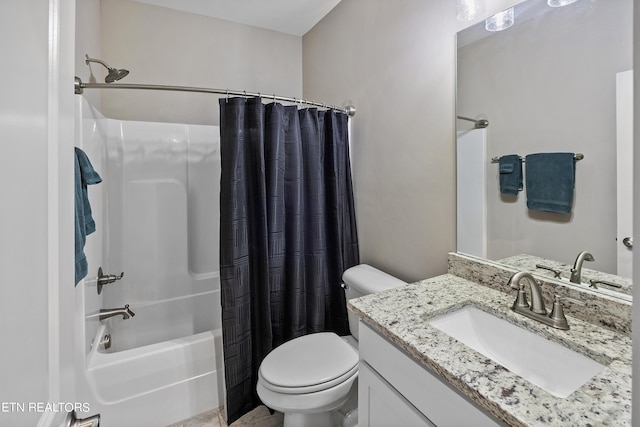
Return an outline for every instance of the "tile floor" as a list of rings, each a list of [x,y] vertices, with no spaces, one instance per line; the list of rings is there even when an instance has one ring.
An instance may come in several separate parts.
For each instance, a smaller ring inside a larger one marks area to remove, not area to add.
[[[283,414],[278,412],[271,415],[268,409],[264,406],[260,406],[228,426],[220,410],[215,410],[200,414],[192,418],[173,424],[167,427],[283,427]]]

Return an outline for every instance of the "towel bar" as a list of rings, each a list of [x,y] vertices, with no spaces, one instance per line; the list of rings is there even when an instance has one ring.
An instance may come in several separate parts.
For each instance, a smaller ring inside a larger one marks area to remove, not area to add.
[[[584,155],[581,153],[577,153],[574,155],[574,159],[577,161],[584,159]],[[500,159],[500,156],[496,156],[491,159],[491,163],[498,163]],[[521,162],[525,162],[525,158],[524,157],[520,157]]]

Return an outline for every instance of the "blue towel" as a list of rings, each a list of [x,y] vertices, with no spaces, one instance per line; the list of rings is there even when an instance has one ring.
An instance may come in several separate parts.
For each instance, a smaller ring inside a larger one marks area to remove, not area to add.
[[[93,168],[86,154],[80,149],[76,147],[74,159],[75,185],[75,285],[87,275],[87,261],[84,252],[84,247],[86,240],[86,236],[95,231],[95,223],[92,216],[91,209],[88,198],[87,186],[99,183],[103,180]]]
[[[575,180],[575,162],[574,153],[539,153],[526,156],[526,183],[527,207],[531,209],[559,213],[570,213],[572,208]]]
[[[522,162],[519,155],[515,154],[505,155],[500,157],[499,162],[499,178],[500,192],[503,194],[508,194],[517,195],[519,191],[523,189],[522,168]]]

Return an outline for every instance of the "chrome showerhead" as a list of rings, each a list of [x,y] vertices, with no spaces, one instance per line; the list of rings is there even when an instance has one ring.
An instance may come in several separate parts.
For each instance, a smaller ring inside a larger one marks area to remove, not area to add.
[[[121,79],[128,75],[129,71],[125,69],[118,69],[111,67],[105,62],[99,59],[91,58],[87,55],[85,55],[85,62],[87,65],[91,62],[95,62],[100,64],[107,68],[108,72],[107,76],[105,78],[105,83],[112,83]]]

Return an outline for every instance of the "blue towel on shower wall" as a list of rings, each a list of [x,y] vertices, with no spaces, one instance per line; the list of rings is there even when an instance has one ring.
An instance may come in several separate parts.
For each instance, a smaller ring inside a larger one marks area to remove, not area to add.
[[[527,207],[531,209],[559,213],[570,213],[572,208],[575,180],[575,162],[574,153],[539,153],[526,156],[526,180]]]
[[[76,147],[74,159],[75,191],[75,285],[87,275],[87,261],[84,252],[84,247],[86,240],[86,236],[95,231],[95,223],[93,219],[88,197],[87,186],[99,183],[102,179],[92,166],[86,154],[80,149]]]
[[[522,168],[522,162],[520,156],[516,154],[502,155],[499,160],[499,178],[500,192],[503,194],[508,194],[517,195],[519,191],[523,189]]]

